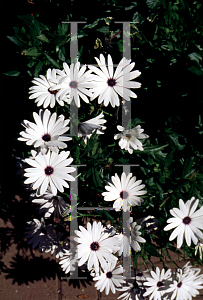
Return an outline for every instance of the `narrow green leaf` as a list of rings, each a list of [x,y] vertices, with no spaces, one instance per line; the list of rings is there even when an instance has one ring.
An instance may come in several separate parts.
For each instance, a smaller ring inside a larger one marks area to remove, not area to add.
[[[145,253],[149,254],[150,256],[161,257],[161,254],[157,253],[159,252],[157,251],[155,246],[151,244],[150,245],[146,243],[145,242],[144,249]]]
[[[4,75],[11,76],[19,76],[20,74],[20,72],[18,71],[10,71],[3,73]]]
[[[96,144],[95,142],[92,152],[92,156],[94,156],[98,148],[99,144],[99,142],[97,142]]]
[[[40,35],[36,37],[38,38],[38,39],[45,42],[49,43],[49,39],[43,34]]]
[[[86,177],[87,179],[92,173],[92,168],[90,167],[87,172]]]
[[[59,63],[56,62],[53,58],[48,55],[49,54],[44,53],[48,61],[55,67],[60,69],[60,67]]]
[[[171,163],[173,159],[173,151],[172,151],[168,153],[166,157],[165,164],[166,167],[168,167]]]
[[[101,186],[102,186],[100,177],[99,176],[99,172],[96,170],[98,169],[92,168],[93,178],[94,183],[96,187]]]
[[[198,53],[196,52],[194,52],[188,55],[190,59],[191,60],[196,61],[198,64],[200,59],[201,60],[202,60],[202,56]]]
[[[42,70],[43,62],[44,61],[39,61],[36,66],[33,74],[35,78],[36,77],[38,76],[40,71]]]
[[[125,7],[126,12],[127,11],[132,9],[136,7],[137,6],[137,2],[131,2],[132,5],[128,7]]]
[[[194,159],[194,157],[187,157],[186,161],[185,162],[182,174],[182,178],[187,178],[190,173],[191,173],[191,169],[193,165]]]
[[[98,29],[95,30],[103,33],[105,33],[109,32],[109,26],[104,26]]]
[[[178,140],[178,138],[172,135],[169,136],[169,137],[173,145],[179,150],[183,150],[186,145],[181,145]]]
[[[163,149],[169,145],[170,144],[166,144],[161,146],[157,145],[153,146],[145,147],[143,152],[147,152],[145,153],[151,152],[151,153],[162,150]]]
[[[60,49],[58,53],[58,55],[59,59],[63,61],[64,63],[66,59],[64,54],[63,53],[62,49]]]
[[[80,155],[80,148],[78,147],[77,146],[75,154],[76,158],[76,162],[79,163],[80,161],[79,157]]]
[[[198,76],[201,76],[203,73],[200,69],[194,66],[191,66],[193,67],[191,67],[187,69]]]
[[[111,223],[114,223],[114,218],[108,213],[109,212],[105,210],[103,211],[108,221],[109,219]]]
[[[89,28],[90,29],[91,29],[98,25],[98,22],[101,20],[103,20],[103,18],[100,18],[98,19],[91,24],[88,24],[83,27],[83,29]]]
[[[8,39],[17,45],[21,47],[25,46],[25,43],[23,43],[20,41],[14,36],[7,36]]]

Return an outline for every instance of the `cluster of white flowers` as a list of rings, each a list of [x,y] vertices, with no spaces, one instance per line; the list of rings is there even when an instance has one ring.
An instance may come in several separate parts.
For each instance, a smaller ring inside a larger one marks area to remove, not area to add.
[[[34,99],[38,106],[42,106],[47,109],[49,105],[52,109],[56,103],[64,107],[64,103],[70,104],[74,100],[77,107],[80,107],[80,98],[86,103],[88,103],[98,97],[98,102],[100,105],[103,101],[104,106],[108,106],[109,104],[113,107],[120,106],[119,96],[123,98],[123,101],[129,101],[131,96],[136,99],[137,95],[129,89],[134,88],[140,88],[141,84],[131,80],[137,77],[141,74],[139,70],[131,71],[136,64],[125,58],[121,59],[114,73],[112,57],[108,55],[108,63],[107,67],[104,56],[100,53],[100,59],[95,57],[100,69],[94,66],[88,65],[89,71],[86,71],[87,65],[83,65],[80,69],[80,63],[72,64],[69,67],[67,63],[63,63],[63,70],[55,69],[48,69],[46,76],[40,75],[32,81],[35,85],[30,88],[30,99]],[[23,125],[26,127],[26,132],[22,132],[22,140],[26,141],[28,145],[34,144],[34,147],[49,147],[53,146],[61,148],[67,147],[62,141],[67,141],[71,139],[62,135],[70,128],[66,127],[69,121],[63,122],[57,129],[53,128],[54,121],[52,120],[49,127],[49,132],[44,132],[44,126],[36,130],[36,125],[25,120]],[[115,135],[115,139],[120,139],[119,144],[120,148],[126,150],[132,155],[133,149],[143,151],[143,146],[139,139],[146,139],[149,135],[141,133],[144,131],[139,125],[134,128],[126,130],[118,124],[117,129],[123,132]],[[107,121],[103,119],[103,112],[96,117],[79,124],[79,136],[84,136],[85,138],[90,137],[96,128],[98,134],[102,134],[106,127],[102,125]],[[38,127],[43,122],[35,119],[39,119],[34,112],[34,117]],[[46,114],[44,122],[47,126],[47,120],[51,113],[46,110]],[[62,116],[60,116],[61,121],[64,121]],[[40,115],[44,113],[40,110]],[[52,116],[53,119],[57,116]],[[57,135],[61,137],[56,138]]]
[[[90,65],[88,66],[89,70],[86,71],[87,66],[83,65],[80,69],[80,62],[73,64],[69,67],[67,63],[63,63],[63,70],[55,69],[48,69],[46,76],[40,75],[40,78],[35,78],[32,82],[36,85],[30,88],[30,99],[34,99],[38,106],[43,105],[44,109],[50,105],[51,108],[54,107],[56,102],[62,106],[64,106],[64,102],[70,104],[74,100],[77,107],[80,107],[80,98],[87,103],[89,103],[88,95],[91,101],[98,97],[98,104],[104,102],[104,106],[106,106],[110,103],[114,107],[120,105],[118,94],[125,100],[129,101],[131,97],[135,98],[138,96],[128,88],[138,88],[142,85],[138,82],[132,82],[131,80],[137,77],[141,74],[138,70],[131,72],[135,64],[125,58],[121,60],[116,69],[115,74],[113,68],[113,62],[111,56],[108,54],[108,68],[107,68],[104,56],[100,53],[100,59],[95,58],[100,68],[100,69]]]
[[[199,294],[198,290],[203,288],[203,274],[199,275],[201,268],[194,268],[190,265],[189,261],[182,269],[178,268],[174,273],[169,268],[165,273],[164,269],[160,270],[157,266],[155,271],[148,271],[140,272],[136,274],[135,281],[130,280],[121,288],[117,288],[118,291],[122,292],[118,298],[124,300],[139,300],[143,299],[156,300],[190,300],[195,297]]]
[[[63,150],[68,147],[67,142],[73,141],[68,134],[70,120],[61,115],[57,117],[57,112],[52,113],[46,107],[52,108],[57,104],[64,106],[64,102],[70,105],[73,100],[79,109],[81,98],[86,104],[98,97],[98,104],[120,106],[119,96],[128,102],[131,96],[136,99],[137,95],[129,88],[139,88],[142,84],[131,80],[141,75],[138,70],[132,71],[135,64],[125,58],[121,60],[114,73],[112,57],[108,55],[108,67],[102,53],[100,59],[96,58],[99,68],[90,65],[81,67],[79,62],[70,65],[63,63],[63,70],[53,69],[48,69],[46,76],[40,75],[32,81],[34,85],[30,89],[30,99],[34,99],[38,107],[43,105],[44,110],[40,108],[39,113],[33,112],[34,123],[26,120],[21,124],[26,128],[20,134],[19,140],[24,142],[28,145],[37,148],[38,152],[31,150],[31,157],[22,160],[24,166],[25,185],[35,192],[31,193],[32,202],[39,205],[39,212],[44,214],[40,222],[37,218],[29,222],[24,234],[33,248],[38,247],[40,251],[55,253],[64,272],[68,274],[71,269],[71,260],[77,260],[79,268],[85,264],[96,282],[95,287],[101,292],[105,290],[107,296],[111,290],[114,294],[117,290],[122,292],[118,299],[128,300],[141,299],[158,300],[165,299],[190,300],[199,293],[199,289],[203,288],[203,275],[199,275],[201,269],[195,269],[187,264],[183,269],[179,269],[174,273],[156,268],[156,271],[137,273],[135,282],[125,281],[124,271],[122,266],[118,264],[118,256],[130,257],[130,246],[137,252],[141,251],[140,243],[147,242],[141,235],[140,229],[149,224],[154,228],[145,231],[156,230],[155,218],[151,216],[134,222],[131,217],[123,233],[117,232],[115,228],[111,226],[104,227],[100,222],[87,223],[87,227],[79,226],[79,230],[74,230],[77,237],[73,238],[78,244],[75,253],[67,243],[60,241],[57,236],[54,226],[50,224],[46,225],[46,221],[53,215],[55,220],[70,215],[71,207],[59,193],[64,193],[64,189],[69,188],[68,182],[75,181],[75,177],[70,174],[77,170],[71,165],[74,159],[70,157],[70,151]],[[191,247],[191,239],[196,246],[195,255],[200,251],[200,256],[202,260],[203,222],[203,207],[196,211],[199,201],[193,197],[185,203],[180,198],[179,203],[180,209],[174,208],[170,210],[172,217],[166,222],[170,223],[163,229],[167,231],[176,227],[169,238],[170,242],[177,237],[177,248],[181,247],[185,237],[187,245]],[[111,179],[105,187],[106,191],[102,193],[105,201],[114,201],[113,208],[117,211],[130,211],[132,206],[140,206],[144,201],[141,196],[146,194],[145,185],[131,173],[127,174],[123,172],[120,179],[117,173]],[[134,150],[144,151],[142,140],[149,137],[139,125],[131,129],[126,129],[118,124],[117,129],[121,132],[115,135],[114,139],[119,140],[119,146],[132,154]],[[78,134],[87,144],[87,138],[91,138],[93,132],[104,134],[106,120],[102,111],[95,118],[78,123]],[[149,217],[152,222],[147,222]]]

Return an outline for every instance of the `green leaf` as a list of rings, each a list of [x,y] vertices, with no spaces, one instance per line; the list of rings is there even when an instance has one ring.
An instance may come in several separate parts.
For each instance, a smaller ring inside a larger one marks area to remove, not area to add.
[[[78,147],[77,146],[75,154],[76,158],[76,163],[80,163],[80,158],[79,160],[80,152],[80,148]]]
[[[196,61],[198,64],[200,59],[201,60],[202,60],[202,56],[198,53],[196,52],[194,52],[188,55],[190,59],[191,60]]]
[[[36,66],[33,74],[35,78],[36,77],[38,76],[40,71],[42,70],[43,62],[44,61],[39,61]]]
[[[156,184],[157,188],[159,192],[160,198],[163,199],[163,190],[159,184],[157,182]]]
[[[116,43],[118,46],[119,51],[121,52],[125,52],[125,48],[123,46],[123,42],[120,40],[117,42]]]
[[[149,9],[154,9],[158,6],[160,6],[160,0],[147,0],[146,3],[148,5]]]
[[[154,245],[145,243],[144,245],[144,249],[145,253],[149,254],[150,256],[161,257],[161,254],[159,254]]]
[[[105,33],[109,32],[109,26],[105,26],[101,27],[102,28],[95,30],[103,33]]]
[[[146,147],[145,146],[144,151],[141,151],[147,153],[151,153],[162,150],[163,149],[169,145],[170,144],[166,144],[161,146],[158,145]]]
[[[166,167],[168,167],[171,163],[173,159],[173,151],[172,151],[168,153],[166,157],[165,164]]]
[[[59,59],[63,61],[64,63],[66,59],[64,54],[63,53],[62,49],[60,49],[58,53],[58,55]]]
[[[55,67],[60,69],[60,67],[59,63],[56,62],[53,58],[48,55],[49,54],[44,53],[48,61]]]
[[[26,50],[25,49],[25,54],[23,55],[30,56],[38,56],[42,53],[39,53],[37,48],[35,47],[31,47],[33,48],[30,48]]]
[[[38,39],[45,42],[49,43],[49,39],[43,34],[40,35],[36,37],[38,38]]]
[[[188,69],[188,70],[197,75],[198,76],[199,76],[203,75],[203,72],[198,68],[194,66],[193,66],[189,68]]]
[[[87,179],[92,173],[92,168],[90,167],[87,172],[86,177]]]
[[[94,183],[96,187],[101,186],[102,186],[101,180],[99,176],[99,172],[96,170],[98,169],[92,168],[93,178]]]
[[[91,24],[88,24],[83,27],[83,29],[89,28],[90,29],[95,28],[93,27],[97,26],[99,21],[104,19],[105,18],[100,18],[98,19]]]
[[[149,156],[147,162],[149,165],[153,165],[154,164],[154,160],[150,157]]]
[[[20,72],[18,71],[10,71],[3,73],[4,75],[11,76],[19,76],[20,74]]]
[[[61,23],[63,24],[59,24],[58,27],[58,35],[61,36],[65,35],[67,32],[69,28],[69,23]]]
[[[132,9],[136,7],[137,6],[137,2],[131,2],[132,5],[128,7],[125,7],[126,12],[127,11]]]
[[[94,156],[98,148],[99,144],[99,142],[97,142],[96,144],[95,142],[92,152],[92,156]]]
[[[189,174],[190,176],[192,165],[193,167],[194,157],[187,157],[186,161],[185,162],[182,174],[182,178],[184,178],[184,179],[188,177]]]
[[[20,41],[14,36],[7,36],[8,39],[17,45],[21,47],[25,46],[25,43],[23,43]]]
[[[108,213],[109,212],[105,210],[103,211],[105,215],[107,220],[110,220],[111,223],[114,223],[114,218]]]
[[[169,137],[172,143],[172,145],[175,145],[173,146],[179,150],[183,150],[186,145],[181,145],[178,140],[178,137],[176,137],[172,135],[169,136]]]
[[[136,23],[142,24],[145,20],[145,19],[142,15],[137,12],[135,12],[133,16],[133,17],[132,21]]]

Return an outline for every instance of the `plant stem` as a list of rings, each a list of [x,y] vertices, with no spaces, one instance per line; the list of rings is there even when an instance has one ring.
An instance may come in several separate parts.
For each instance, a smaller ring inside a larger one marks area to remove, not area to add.
[[[102,298],[101,293],[98,289],[97,291],[97,300],[100,300]]]

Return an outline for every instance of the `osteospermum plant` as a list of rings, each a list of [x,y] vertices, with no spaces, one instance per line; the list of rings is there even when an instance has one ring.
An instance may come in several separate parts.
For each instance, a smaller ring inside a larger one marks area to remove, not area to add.
[[[170,164],[174,163],[176,151],[184,149],[178,140],[178,136],[171,135],[165,144],[159,145],[157,138],[152,146],[150,139],[153,132],[147,134],[151,124],[142,125],[139,119],[129,120],[129,126],[121,126],[120,112],[123,108],[127,117],[129,112],[125,107],[125,101],[130,101],[138,97],[133,90],[141,88],[141,83],[133,80],[140,76],[141,72],[134,69],[136,63],[123,57],[115,69],[112,56],[100,54],[99,58],[95,57],[98,66],[64,62],[60,70],[48,68],[46,74],[33,78],[29,91],[29,101],[34,101],[38,107],[43,106],[38,112],[33,112],[34,123],[25,119],[22,124],[25,128],[18,139],[38,151],[29,157],[17,160],[24,172],[24,185],[32,194],[32,202],[38,206],[38,211],[41,216],[41,221],[35,218],[27,223],[25,235],[32,247],[46,252],[55,253],[60,260],[59,265],[68,277],[77,266],[90,273],[99,292],[104,291],[107,298],[109,293],[122,292],[118,299],[130,300],[145,299],[165,300],[169,299],[190,300],[197,295],[203,284],[203,279],[199,269],[191,267],[178,268],[175,273],[165,267],[161,269],[152,264],[153,270],[148,268],[146,277],[143,270],[137,271],[137,261],[140,256],[144,261],[152,255],[160,257],[160,254],[150,242],[154,239],[168,245],[177,237],[177,249],[181,248],[185,239],[187,249],[194,248],[195,256],[199,252],[202,260],[203,221],[202,202],[194,196],[185,202],[177,197],[176,191],[183,191],[175,186],[170,191],[169,186],[174,185]],[[79,227],[74,233],[74,252],[70,240],[70,234],[66,229],[68,225],[70,229],[71,211],[78,205],[89,208],[84,214],[78,213]],[[124,259],[130,259],[132,254],[136,281],[126,282],[125,271],[120,263]],[[115,164],[128,165],[136,163],[138,160],[141,166],[134,172],[114,171]],[[79,121],[69,114],[73,101],[78,109]],[[78,126],[78,136],[70,136],[71,121]],[[132,214],[124,231],[122,224],[123,213]],[[87,167],[74,177],[72,173],[76,171],[76,165]],[[71,190],[71,182],[77,185],[79,194],[75,196]],[[179,204],[179,210],[175,205],[171,210],[170,197]],[[96,217],[100,220],[86,220],[86,226],[83,218],[79,217]],[[163,232],[173,230],[168,241]],[[107,226],[100,221],[105,218],[112,224]],[[107,205],[112,205],[112,211],[104,212]],[[71,203],[75,199],[79,200],[74,208]],[[104,210],[89,210],[93,206]],[[165,153],[170,145],[171,152]],[[168,219],[169,210],[173,217]],[[69,203],[64,199],[71,199]],[[163,202],[165,194],[167,198]],[[153,209],[153,217],[150,210]]]

